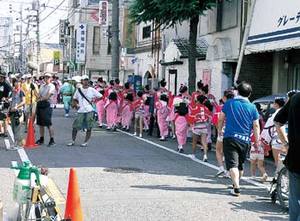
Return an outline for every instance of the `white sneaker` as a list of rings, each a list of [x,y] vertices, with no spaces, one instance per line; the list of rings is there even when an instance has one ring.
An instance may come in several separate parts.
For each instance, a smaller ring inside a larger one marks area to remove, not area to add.
[[[196,158],[195,154],[189,154],[189,157],[192,159],[196,159]]]
[[[225,174],[225,170],[220,168],[219,167],[218,173],[217,171],[216,177],[218,177],[224,174]]]
[[[83,143],[79,146],[83,147],[87,147],[88,145],[88,143]]]
[[[137,136],[137,133],[136,132],[132,135]]]
[[[208,155],[204,155],[203,157],[203,161],[206,162],[208,161],[207,156]]]
[[[141,139],[143,137],[141,133],[139,136]]]
[[[69,114],[65,114],[65,117],[69,117]]]
[[[68,142],[67,146],[74,146],[75,144],[75,142],[73,141],[69,143]]]

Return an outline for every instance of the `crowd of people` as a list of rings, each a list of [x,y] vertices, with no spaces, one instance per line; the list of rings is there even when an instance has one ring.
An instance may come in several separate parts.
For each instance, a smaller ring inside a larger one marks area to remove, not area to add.
[[[266,117],[261,111],[260,106],[252,104],[248,99],[252,94],[252,88],[250,84],[242,82],[236,87],[225,90],[222,98],[217,101],[215,97],[209,93],[209,85],[204,85],[201,81],[197,82],[197,90],[190,94],[187,85],[181,85],[178,94],[174,95],[166,88],[167,84],[163,78],[156,89],[147,84],[137,92],[129,82],[122,85],[118,79],[112,80],[107,83],[101,77],[95,82],[91,82],[86,74],[75,82],[71,79],[67,79],[63,84],[56,76],[47,73],[38,79],[29,74],[20,76],[0,74],[0,89],[1,109],[8,108],[8,113],[1,111],[0,117],[2,134],[6,134],[7,124],[11,125],[17,146],[21,146],[23,138],[21,127],[21,118],[24,117],[25,133],[29,119],[34,120],[39,127],[39,138],[35,143],[39,145],[44,144],[45,127],[48,129],[50,138],[48,146],[55,145],[52,121],[52,112],[58,102],[64,102],[65,117],[69,117],[71,108],[76,109],[77,113],[72,126],[72,140],[67,146],[74,146],[78,131],[83,130],[87,133],[82,147],[87,147],[96,123],[99,128],[114,131],[118,128],[128,132],[133,131],[134,136],[143,137],[146,133],[151,136],[155,132],[161,142],[170,139],[177,139],[177,150],[180,154],[185,152],[188,135],[192,138],[192,151],[191,158],[195,158],[196,149],[199,145],[203,151],[202,157],[204,162],[208,162],[208,152],[211,147],[214,133],[216,140],[216,157],[219,168],[217,176],[223,175],[231,178],[233,183],[231,194],[235,196],[240,196],[240,179],[243,174],[243,165],[249,154],[251,162],[251,175],[255,177],[257,166],[261,173],[261,179],[264,183],[269,178],[264,167],[264,157],[272,152],[276,167],[275,175],[283,166],[279,155],[284,152],[288,153],[286,164],[291,171],[292,180],[295,186],[299,186],[299,165],[295,163],[297,150],[295,146],[299,143],[299,134],[290,134],[290,125],[292,125],[291,131],[297,131],[300,124],[299,119],[299,106],[294,97],[299,97],[299,93],[293,91],[288,94],[288,99],[281,97],[276,98],[273,107],[275,112]],[[293,192],[298,196],[300,187]],[[287,120],[289,125],[289,132],[287,137]],[[296,106],[296,109],[290,110],[290,106]],[[297,197],[292,198],[294,205]],[[293,142],[292,148],[287,144]],[[290,150],[295,152],[289,154]],[[292,117],[296,118],[291,122]]]

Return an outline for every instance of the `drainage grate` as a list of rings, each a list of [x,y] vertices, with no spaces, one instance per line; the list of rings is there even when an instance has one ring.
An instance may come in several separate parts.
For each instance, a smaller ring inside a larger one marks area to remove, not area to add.
[[[115,168],[105,168],[104,170],[105,172],[116,173],[124,173],[122,174],[131,173],[138,173],[142,172],[142,170],[138,168],[124,167],[117,167]]]

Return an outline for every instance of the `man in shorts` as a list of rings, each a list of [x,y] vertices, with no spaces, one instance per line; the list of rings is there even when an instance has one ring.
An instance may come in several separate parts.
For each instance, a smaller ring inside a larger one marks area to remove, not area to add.
[[[47,73],[44,76],[44,84],[42,84],[39,90],[39,94],[36,111],[37,119],[37,123],[40,127],[40,139],[35,143],[39,145],[45,144],[44,143],[44,139],[45,127],[47,127],[49,132],[50,140],[48,146],[50,147],[55,145],[54,136],[54,130],[52,124],[52,120],[53,104],[51,104],[52,98],[55,93],[55,87],[51,82],[51,78],[52,78],[51,74]]]
[[[228,100],[224,105],[219,117],[218,130],[220,136],[224,125],[225,118],[226,118],[226,122],[223,143],[225,162],[227,169],[230,173],[231,178],[233,183],[233,188],[230,193],[234,196],[240,196],[240,185],[239,181],[243,174],[243,165],[246,159],[246,155],[249,149],[251,140],[250,137],[252,129],[254,133],[255,139],[254,145],[258,147],[260,144],[260,137],[259,116],[258,112],[256,108],[248,99],[252,93],[252,89],[251,85],[245,82],[241,82],[237,87],[238,95],[233,99]]]
[[[73,105],[72,103],[73,108],[77,109],[78,114],[74,122],[73,121],[72,137],[72,141],[66,145],[69,146],[74,146],[78,131],[78,130],[85,129],[86,131],[86,136],[84,142],[79,146],[83,147],[87,147],[88,146],[88,142],[91,136],[92,130],[92,129],[95,125],[96,121],[95,122],[94,115],[95,111],[94,110],[93,103],[95,103],[101,99],[102,98],[102,94],[92,87],[89,86],[89,78],[87,75],[83,75],[85,76],[82,76],[82,87],[77,89],[73,97]]]

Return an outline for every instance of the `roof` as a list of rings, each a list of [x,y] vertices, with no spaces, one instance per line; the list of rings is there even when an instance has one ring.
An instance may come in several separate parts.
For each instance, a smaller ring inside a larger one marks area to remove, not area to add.
[[[190,49],[189,41],[186,39],[174,39],[173,41],[177,47],[181,54],[180,58],[188,58],[189,53]],[[196,54],[196,58],[203,60],[205,60],[206,59],[206,55],[208,46],[208,43],[204,40],[199,40],[198,42],[197,40]]]

